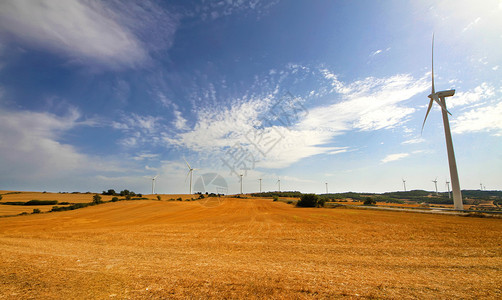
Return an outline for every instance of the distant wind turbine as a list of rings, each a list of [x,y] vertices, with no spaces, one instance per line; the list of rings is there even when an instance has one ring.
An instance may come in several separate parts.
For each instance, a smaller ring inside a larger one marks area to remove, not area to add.
[[[436,92],[434,85],[434,69],[433,58],[434,38],[433,34],[432,43],[432,83],[431,94],[427,96],[431,99],[430,100],[424,121],[422,127],[422,133],[428,115],[430,111],[434,101],[441,107],[447,150],[449,164],[450,176],[452,183],[454,208],[457,210],[463,210],[462,197],[459,183],[457,167],[455,158],[453,145],[449,123],[448,114],[452,114],[446,109],[446,103],[445,98],[453,96],[455,94],[455,90],[449,90]]]
[[[480,190],[483,190],[483,185],[484,184],[480,183]]]
[[[154,193],[155,181],[158,176],[157,174],[156,176],[155,176],[151,178],[152,180],[152,194],[156,194]]]
[[[281,191],[280,183],[280,179],[277,180],[279,192]]]
[[[240,194],[243,194],[243,174],[238,175],[240,176]]]
[[[448,181],[446,181],[447,188],[448,190],[448,194],[449,198],[451,198],[450,187],[450,182]]]
[[[184,160],[188,168],[187,177],[186,175],[185,182],[189,175],[190,177],[190,183],[189,190],[189,194],[192,194],[192,181],[193,171],[197,169],[192,168],[186,160],[185,158]]]
[[[326,187],[326,194],[328,194],[328,183],[327,182],[325,183]]]
[[[406,191],[406,180],[404,179],[402,179],[404,190],[405,193]]]
[[[434,180],[431,181],[434,182],[435,185],[436,195],[438,194],[437,183],[437,178]]]
[[[259,183],[260,189],[260,194],[262,191],[262,179],[261,178],[259,179],[260,185]]]

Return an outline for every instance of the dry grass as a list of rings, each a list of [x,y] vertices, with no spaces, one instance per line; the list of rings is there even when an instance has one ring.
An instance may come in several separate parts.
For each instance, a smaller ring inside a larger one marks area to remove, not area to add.
[[[295,208],[284,203],[261,199],[239,199],[223,198],[202,205],[198,202],[142,201],[117,202],[71,211],[0,219],[0,298],[107,298],[330,298],[346,297],[351,298],[501,298],[502,254],[502,220],[368,210]]]

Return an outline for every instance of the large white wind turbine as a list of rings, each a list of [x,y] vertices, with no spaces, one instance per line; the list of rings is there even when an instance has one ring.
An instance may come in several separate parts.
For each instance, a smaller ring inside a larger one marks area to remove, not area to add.
[[[261,178],[259,179],[260,185],[260,194],[262,191],[262,179]]]
[[[435,180],[433,180],[431,181],[435,183],[436,196],[438,194],[437,183],[437,176]]]
[[[328,194],[328,183],[327,182],[325,183],[326,187],[326,194]]]
[[[434,44],[434,36],[433,34],[432,45],[432,85],[431,94],[429,95],[430,101],[422,127],[422,132],[424,127],[427,117],[430,111],[434,101],[441,107],[446,143],[449,164],[450,176],[452,185],[453,195],[454,208],[457,210],[463,210],[462,197],[459,183],[457,167],[455,158],[453,145],[449,123],[448,114],[452,114],[446,109],[446,103],[445,98],[450,97],[454,95],[455,91],[454,89],[450,90],[436,92],[434,84],[433,52]]]
[[[406,191],[406,180],[404,178],[402,179],[404,190],[405,193]]]
[[[189,194],[192,194],[192,181],[193,171],[197,169],[192,168],[186,160],[187,159],[184,159],[188,168],[187,177],[186,175],[185,183],[188,176],[190,176],[190,181]]]
[[[152,180],[152,195],[155,194],[154,191],[155,183],[155,179],[159,176],[157,175],[151,178]]]

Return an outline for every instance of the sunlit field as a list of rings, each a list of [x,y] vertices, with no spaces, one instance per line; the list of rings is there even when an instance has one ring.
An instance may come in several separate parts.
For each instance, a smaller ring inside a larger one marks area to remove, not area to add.
[[[205,201],[166,201],[179,196],[161,195],[161,200],[120,201],[69,211],[0,218],[0,294],[7,298],[101,298],[265,298],[421,298],[501,298],[502,254],[502,220],[496,219],[337,208],[299,208],[269,199],[213,198]]]

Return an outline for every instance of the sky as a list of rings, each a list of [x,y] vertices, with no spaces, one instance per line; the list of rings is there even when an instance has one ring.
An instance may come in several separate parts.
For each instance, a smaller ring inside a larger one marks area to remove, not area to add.
[[[262,191],[273,191],[280,190],[314,193],[337,192],[386,192],[407,189],[435,190],[433,180],[437,178],[439,191],[445,191],[449,173],[443,125],[439,105],[434,106],[422,130],[431,88],[431,41],[434,32],[434,71],[436,91],[453,89],[457,91],[447,102],[461,189],[502,190],[502,1],[426,1],[263,1],[259,0],[193,1],[92,1],[6,0],[0,2],[0,190],[79,192],[127,189],[146,194],[151,193],[155,175],[155,193],[189,193],[188,161],[192,169],[194,191],[239,193],[242,179],[243,193],[259,192],[261,179]]]

